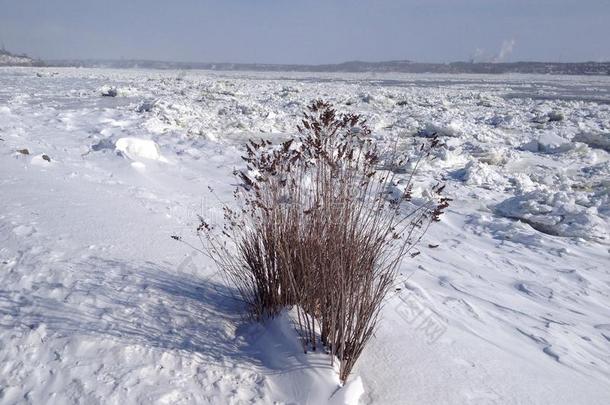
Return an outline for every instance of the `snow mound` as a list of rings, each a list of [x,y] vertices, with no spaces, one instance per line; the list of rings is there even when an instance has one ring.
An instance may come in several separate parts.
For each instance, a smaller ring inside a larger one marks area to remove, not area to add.
[[[344,385],[330,401],[329,403],[333,405],[358,405],[361,397],[365,392],[363,384],[360,375]]]
[[[553,193],[541,190],[537,190],[522,195],[509,198],[496,206],[496,212],[504,217],[520,220],[528,224],[538,231],[555,236],[572,237],[602,241],[608,241],[610,234],[605,221],[598,216],[596,206],[589,207],[582,205],[582,201],[577,201],[574,197],[563,191]]]
[[[360,376],[352,375],[345,385],[341,386],[338,378],[337,361],[332,367],[329,355],[323,351],[310,351],[305,354],[295,327],[296,314],[294,310],[282,312],[277,318],[267,320],[262,324],[250,324],[242,325],[236,332],[239,339],[245,344],[247,352],[251,353],[254,358],[267,368],[273,370],[283,370],[273,382],[269,382],[273,389],[275,403],[293,403],[294,399],[298,398],[298,403],[308,404],[351,405],[357,405],[365,390]]]
[[[117,140],[115,144],[116,151],[130,159],[138,162],[141,159],[154,160],[164,162],[168,161],[161,154],[159,147],[154,141],[146,139],[131,137],[125,137]]]

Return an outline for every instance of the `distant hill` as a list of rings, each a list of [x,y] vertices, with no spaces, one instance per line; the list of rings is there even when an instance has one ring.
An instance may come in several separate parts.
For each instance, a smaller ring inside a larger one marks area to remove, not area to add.
[[[18,55],[10,52],[0,48],[0,66],[41,66],[42,62],[38,60],[35,60],[24,54]]]
[[[457,62],[449,63],[426,63],[406,61],[368,62],[353,61],[336,64],[310,65],[286,64],[215,63],[179,62],[172,62],[141,60],[61,60],[46,62],[51,66],[64,66],[128,68],[169,69],[192,69],[242,71],[271,71],[318,72],[392,72],[415,73],[469,73],[492,74],[515,73],[555,74],[578,75],[610,75],[610,62],[584,62],[574,63],[540,62],[484,63]]]

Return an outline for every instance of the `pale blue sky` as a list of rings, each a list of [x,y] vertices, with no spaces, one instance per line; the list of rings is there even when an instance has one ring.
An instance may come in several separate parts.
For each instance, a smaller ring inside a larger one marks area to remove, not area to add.
[[[463,60],[534,60],[559,61],[610,60],[610,0],[364,0],[358,1],[336,0],[227,0],[221,1],[185,0],[0,0],[0,39],[8,49],[47,59],[75,58],[142,59],[211,62],[329,63],[351,60],[379,61],[404,59],[435,62]]]

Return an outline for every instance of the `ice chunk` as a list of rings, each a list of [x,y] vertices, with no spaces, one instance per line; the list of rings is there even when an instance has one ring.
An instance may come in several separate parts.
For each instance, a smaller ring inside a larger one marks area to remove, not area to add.
[[[492,148],[473,148],[470,152],[471,155],[475,157],[481,162],[486,163],[490,165],[502,165],[506,163],[511,159],[514,158],[512,150],[494,145]]]
[[[552,112],[551,112],[547,115],[549,123],[550,122],[556,122],[563,121],[564,119],[564,117],[562,113],[560,112],[554,111]]]
[[[112,86],[104,85],[100,90],[101,95],[107,97],[116,97],[118,94],[117,88]]]
[[[610,152],[610,133],[588,133],[584,132],[576,135],[572,140],[574,142],[581,142],[586,144],[592,148],[602,149],[606,151]]]
[[[489,189],[502,189],[509,184],[507,178],[496,171],[493,166],[481,162],[471,161],[462,169],[455,172],[455,177],[462,180],[465,183],[469,185],[474,185]]]
[[[116,151],[130,159],[136,161],[142,159],[155,160],[164,162],[168,161],[161,154],[158,146],[154,141],[146,139],[131,137],[125,137],[117,140],[115,145]]]
[[[559,122],[564,120],[564,116],[561,112],[557,111],[552,111],[547,114],[543,115],[539,115],[533,118],[532,121],[533,122],[540,124],[544,124],[548,122]]]
[[[91,150],[95,151],[99,151],[107,149],[113,149],[115,146],[111,140],[107,138],[103,138],[96,143],[92,145],[91,146]]]
[[[31,158],[31,164],[39,166],[48,166],[52,163],[50,158],[48,155],[44,154],[40,154],[35,156]]]
[[[101,95],[107,97],[119,97],[117,96],[124,97],[135,96],[139,93],[137,89],[133,87],[129,86],[125,87],[119,87],[107,85],[103,85],[99,90]]]
[[[549,153],[549,154],[566,152],[574,148],[574,144],[566,139],[551,132],[546,132],[540,136],[537,140],[533,140],[521,146],[521,150],[542,153]]]
[[[151,112],[156,102],[156,100],[145,100],[141,102],[140,103],[136,108],[136,111],[141,113],[146,112]]]
[[[604,220],[599,217],[596,208],[583,206],[573,197],[562,191],[554,193],[540,190],[536,190],[522,195],[509,198],[496,206],[496,213],[506,217],[520,220],[527,223],[537,230],[550,235],[598,240],[606,240],[610,239],[610,233]]]
[[[439,125],[430,123],[426,124],[425,128],[418,132],[418,136],[426,137],[430,137],[434,135],[437,135],[441,137],[459,137],[465,133],[465,127],[463,122],[459,120],[453,120],[446,125]]]

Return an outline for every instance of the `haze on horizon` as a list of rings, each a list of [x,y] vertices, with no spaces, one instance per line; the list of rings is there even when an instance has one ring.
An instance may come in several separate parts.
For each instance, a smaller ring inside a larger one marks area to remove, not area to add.
[[[77,0],[0,0],[0,41],[9,50],[44,59],[136,59],[201,62],[324,64],[355,60],[373,61],[410,60],[423,62],[476,61],[610,61],[610,0],[382,0],[357,2],[344,0],[283,1],[279,0],[227,0],[223,1],[187,0],[172,2],[157,0],[108,0],[101,2]]]

